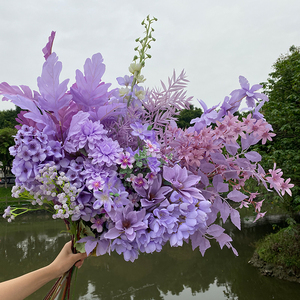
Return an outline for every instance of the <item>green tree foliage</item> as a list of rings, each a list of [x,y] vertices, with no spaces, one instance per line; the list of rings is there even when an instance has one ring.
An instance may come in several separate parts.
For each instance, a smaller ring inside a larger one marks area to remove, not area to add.
[[[179,128],[183,129],[187,128],[191,126],[190,121],[195,118],[200,117],[202,114],[202,110],[199,108],[197,108],[192,105],[190,105],[190,109],[185,109],[181,110],[180,114],[178,118],[177,125]]]
[[[5,185],[7,183],[6,178],[10,171],[13,159],[13,155],[12,157],[9,152],[9,147],[14,145],[14,140],[13,135],[15,135],[17,131],[15,128],[11,128],[5,127],[7,128],[0,129],[0,161],[2,164],[1,163],[0,167],[3,173],[5,181]]]
[[[271,143],[267,143],[265,146],[261,146],[259,150],[263,156],[264,166],[267,170],[273,167],[274,162],[282,169],[285,178],[291,178],[291,182],[296,186],[292,189],[293,197],[286,196],[284,199],[285,208],[289,211],[300,211],[300,118],[300,47],[291,46],[287,54],[280,56],[273,66],[273,72],[269,74],[268,82],[263,83],[264,89],[264,93],[267,94],[270,100],[263,107],[263,113],[267,121],[271,124],[276,135]]]
[[[12,109],[8,110],[0,111],[0,129],[8,127],[9,128],[13,128],[18,124],[16,120],[17,116],[21,110],[19,107],[16,107],[16,109]]]

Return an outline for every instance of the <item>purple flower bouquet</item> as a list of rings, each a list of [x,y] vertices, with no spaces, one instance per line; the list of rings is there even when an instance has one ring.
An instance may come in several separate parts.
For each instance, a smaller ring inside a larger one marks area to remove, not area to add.
[[[174,73],[166,85],[162,83],[162,89],[145,90],[139,84],[144,81],[141,71],[150,55],[146,53],[153,40],[151,24],[157,19],[148,18],[143,24],[146,29],[146,37],[137,40],[139,46],[135,49],[138,53],[129,69],[131,75],[117,78],[120,88],[110,89],[111,85],[101,80],[105,70],[101,53],[96,54],[86,60],[83,72],[76,70],[76,82],[68,89],[68,80],[58,81],[62,66],[52,48],[55,32],[49,37],[49,41],[43,51],[46,60],[41,75],[37,80],[39,92],[33,91],[27,86],[11,86],[4,82],[0,84],[0,92],[6,100],[10,100],[23,110],[18,116],[19,124],[14,146],[9,149],[14,158],[12,170],[16,177],[16,183],[13,189],[13,197],[27,197],[36,208],[51,211],[54,219],[63,219],[72,237],[75,251],[90,253],[98,256],[115,251],[127,261],[135,261],[140,253],[160,252],[166,242],[175,247],[191,242],[193,249],[199,248],[202,256],[210,246],[210,240],[215,239],[222,249],[225,245],[237,253],[231,243],[232,239],[221,225],[229,218],[237,228],[241,227],[239,208],[253,206],[257,214],[256,220],[264,215],[261,211],[262,201],[254,201],[258,193],[245,190],[245,182],[250,178],[254,178],[268,189],[272,188],[281,194],[288,193],[293,185],[283,179],[281,170],[275,168],[266,173],[259,163],[261,159],[260,154],[249,149],[259,142],[265,143],[275,135],[259,110],[267,99],[266,95],[256,92],[261,86],[256,84],[250,88],[248,81],[243,77],[239,78],[241,88],[233,91],[220,106],[209,108],[200,100],[204,113],[192,121],[190,127],[184,130],[177,127],[176,117],[182,109],[189,107],[192,98],[186,97],[185,89],[187,82],[184,71],[178,76]],[[8,207],[3,216],[10,221],[20,214],[34,209]],[[240,120],[236,114],[244,97],[250,114]],[[47,299],[54,294],[54,287]],[[68,290],[63,297],[68,297]]]

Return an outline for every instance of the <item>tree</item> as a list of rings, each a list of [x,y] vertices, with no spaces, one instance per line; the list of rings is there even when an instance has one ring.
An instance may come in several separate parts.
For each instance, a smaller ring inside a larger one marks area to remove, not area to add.
[[[16,107],[16,109],[12,109],[8,110],[0,111],[0,128],[4,128],[9,127],[7,128],[12,128],[18,124],[18,122],[14,119],[16,119],[21,110],[19,107]]]
[[[17,131],[15,128],[10,128],[6,128],[0,129],[0,162],[2,162],[2,164],[0,167],[2,170],[4,176],[5,182],[5,187],[7,187],[7,175],[9,174],[11,167],[12,162],[14,157],[10,155],[9,151],[9,147],[14,145],[14,139],[13,135],[15,135]]]
[[[190,109],[185,109],[181,110],[180,114],[178,118],[177,125],[179,128],[183,129],[187,128],[191,126],[190,121],[195,118],[200,117],[202,114],[202,110],[199,108],[197,108],[192,105],[190,105]]]
[[[260,147],[259,151],[263,154],[264,162],[264,167],[268,169],[272,168],[274,161],[278,164],[284,173],[284,177],[289,177],[295,186],[292,190],[294,197],[284,197],[284,206],[291,212],[295,212],[300,211],[300,144],[300,52],[300,47],[291,46],[287,54],[280,56],[273,66],[274,71],[270,73],[267,82],[263,83],[264,89],[264,93],[268,95],[269,101],[263,107],[263,113],[267,121],[271,124],[276,135],[273,139],[273,142]]]

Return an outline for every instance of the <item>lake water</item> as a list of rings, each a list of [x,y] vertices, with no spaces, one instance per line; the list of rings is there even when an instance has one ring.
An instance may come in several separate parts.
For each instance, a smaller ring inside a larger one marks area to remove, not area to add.
[[[239,252],[238,258],[228,249],[221,250],[217,244],[213,244],[203,258],[198,250],[192,251],[191,246],[187,245],[177,248],[165,247],[161,253],[142,255],[133,263],[124,261],[122,257],[116,254],[88,258],[77,274],[76,282],[73,281],[72,289],[75,300],[113,299],[118,300],[161,300],[180,299],[187,300],[191,299],[212,300],[226,299],[235,300],[262,300],[275,299],[279,300],[300,299],[300,284],[284,281],[274,278],[261,276],[257,269],[248,264],[254,250],[253,243],[266,234],[272,231],[272,225],[275,221],[270,220],[255,226],[250,222],[244,223],[242,232],[228,226],[227,230],[234,239],[233,245]],[[60,220],[52,220],[50,216],[44,213],[35,213],[20,218],[12,223],[8,223],[4,220],[0,219],[0,282],[26,273],[51,263],[69,238],[65,231],[64,223]],[[42,300],[54,282],[51,282],[27,299]]]

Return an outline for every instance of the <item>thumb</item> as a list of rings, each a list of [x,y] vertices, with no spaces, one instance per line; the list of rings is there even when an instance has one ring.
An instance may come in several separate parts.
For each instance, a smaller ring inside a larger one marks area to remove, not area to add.
[[[85,253],[77,253],[73,255],[74,258],[73,259],[75,263],[76,268],[77,267],[81,267],[81,264],[82,266],[84,260],[87,256],[87,254]]]

